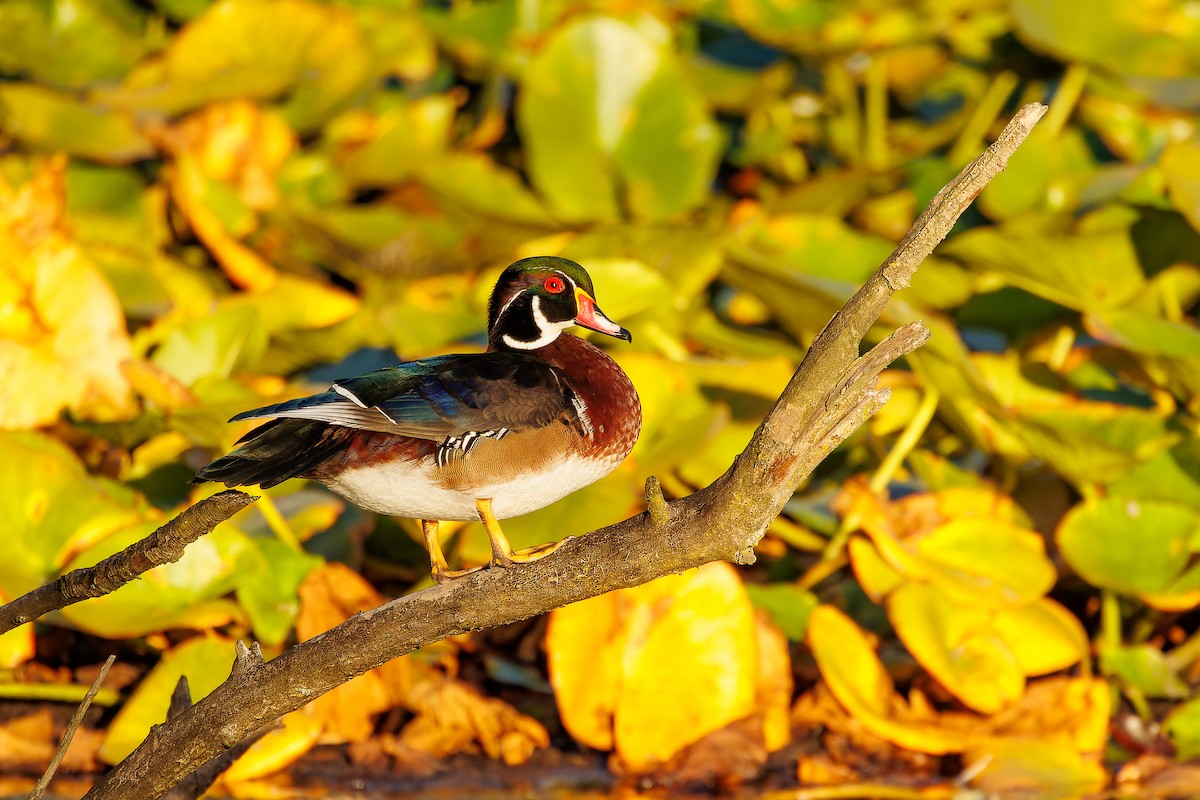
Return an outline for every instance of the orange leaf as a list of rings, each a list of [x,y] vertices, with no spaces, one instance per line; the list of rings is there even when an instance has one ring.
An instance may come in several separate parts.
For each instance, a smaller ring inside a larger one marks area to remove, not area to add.
[[[332,743],[363,741],[373,733],[373,715],[394,707],[407,688],[407,666],[403,659],[397,659],[344,684],[312,701],[308,707],[309,713],[322,723],[321,742]],[[296,623],[297,640],[303,642],[339,624],[355,613],[379,606],[384,599],[357,574],[344,565],[331,563],[310,572],[301,584],[299,592],[301,607]]]

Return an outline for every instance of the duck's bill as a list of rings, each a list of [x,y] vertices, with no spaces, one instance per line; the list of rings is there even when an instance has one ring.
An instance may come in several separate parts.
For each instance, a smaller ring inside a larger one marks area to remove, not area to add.
[[[573,321],[579,326],[631,342],[632,338],[631,333],[608,318],[597,306],[594,299],[585,291],[577,288],[576,295],[578,313]]]

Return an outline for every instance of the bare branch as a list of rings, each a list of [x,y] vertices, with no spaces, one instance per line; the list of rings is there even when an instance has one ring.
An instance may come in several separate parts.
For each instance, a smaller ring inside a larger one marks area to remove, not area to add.
[[[40,800],[43,796],[66,753],[75,734],[92,702],[102,685],[111,667],[115,661],[116,655],[110,655],[100,669],[98,675],[80,703],[68,724],[58,748],[50,763],[28,797],[28,800]]]
[[[906,285],[914,270],[948,232],[967,205],[998,172],[1046,109],[1038,103],[1022,108],[997,142],[941,191],[888,260],[822,331],[781,397],[729,471],[710,486],[687,497],[664,503],[656,481],[647,481],[647,513],[566,542],[549,557],[516,568],[484,570],[368,610],[264,663],[246,651],[228,680],[200,702],[154,733],[86,795],[93,800],[140,800],[158,797],[189,772],[274,720],[348,680],[391,659],[448,636],[513,622],[583,599],[721,559],[743,562],[753,559],[752,549],[794,490],[822,460],[886,401],[889,393],[874,389],[876,377],[891,361],[913,351],[928,339],[928,330],[920,322],[906,326],[859,358],[858,345],[896,290]]]
[[[226,490],[197,503],[144,539],[105,559],[92,567],[77,569],[0,607],[0,633],[6,632],[50,612],[83,600],[108,594],[154,567],[179,560],[188,544],[212,531],[216,526],[257,499],[240,491]]]

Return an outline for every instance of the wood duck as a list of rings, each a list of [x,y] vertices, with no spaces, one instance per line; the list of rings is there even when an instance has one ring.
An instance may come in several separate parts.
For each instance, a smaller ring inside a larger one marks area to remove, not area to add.
[[[604,315],[596,304],[591,278],[579,264],[555,256],[518,260],[501,274],[488,303],[488,347],[485,353],[440,356],[404,363],[336,383],[323,393],[241,413],[230,420],[274,418],[238,440],[239,448],[201,469],[192,482],[216,481],[229,486],[258,485],[266,489],[292,477],[315,479],[367,511],[421,520],[434,579],[441,582],[475,570],[450,571],[438,541],[438,520],[482,520],[491,543],[494,565],[505,566],[546,556],[558,543],[513,552],[497,521],[538,510],[610,473],[630,452],[641,430],[641,403],[629,378],[605,352],[566,331],[573,324],[631,342],[631,334]]]

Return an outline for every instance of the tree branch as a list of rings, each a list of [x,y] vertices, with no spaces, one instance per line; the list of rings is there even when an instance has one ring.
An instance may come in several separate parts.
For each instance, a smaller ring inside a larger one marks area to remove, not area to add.
[[[282,716],[357,675],[422,646],[461,633],[513,622],[583,599],[721,559],[745,563],[753,560],[752,549],[794,490],[827,455],[887,400],[888,392],[874,389],[876,375],[891,361],[913,351],[928,339],[928,330],[920,323],[909,324],[859,358],[858,345],[896,290],[906,285],[916,268],[948,232],[967,205],[1000,170],[1046,109],[1038,103],[1023,107],[996,142],[937,195],[889,259],[832,320],[817,339],[781,397],[729,471],[709,487],[666,504],[653,480],[647,484],[648,512],[565,543],[547,558],[509,569],[490,569],[398,599],[363,613],[265,663],[242,647],[230,679],[167,725],[156,726],[143,744],[88,792],[90,800],[141,800],[158,797],[197,767]]]
[[[213,530],[216,526],[257,499],[240,491],[228,490],[214,495],[189,508],[145,538],[91,567],[74,570],[0,607],[0,634],[32,621],[48,613],[83,600],[108,594],[154,567],[177,561],[181,558],[187,545]]]

